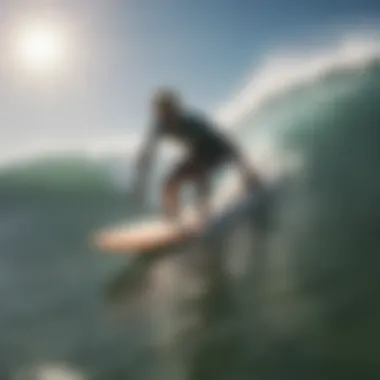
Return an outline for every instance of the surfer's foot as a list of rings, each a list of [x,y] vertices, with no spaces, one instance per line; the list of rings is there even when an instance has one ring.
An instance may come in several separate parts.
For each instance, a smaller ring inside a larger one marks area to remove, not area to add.
[[[205,220],[199,218],[195,218],[191,220],[186,220],[186,219],[179,223],[178,226],[181,235],[183,239],[187,239],[196,237],[201,231],[205,228],[206,224]]]
[[[179,230],[180,231],[180,235],[184,237],[182,238],[185,238],[190,235],[191,231],[189,230],[191,230],[187,224],[178,217],[177,216],[175,217],[167,215],[166,218],[168,223],[174,228]]]
[[[180,235],[183,240],[191,239],[192,238],[196,237],[199,230],[192,227],[186,226],[181,226],[180,229]]]
[[[175,212],[170,212],[166,210],[165,213],[165,218],[169,224],[176,225],[180,224],[180,219],[179,215]]]

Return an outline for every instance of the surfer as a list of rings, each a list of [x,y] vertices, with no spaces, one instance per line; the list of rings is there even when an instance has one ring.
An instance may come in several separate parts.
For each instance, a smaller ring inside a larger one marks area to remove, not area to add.
[[[137,184],[136,193],[141,196],[144,192],[147,174],[152,163],[158,141],[165,137],[173,138],[184,145],[188,152],[185,158],[181,160],[169,174],[165,182],[163,194],[163,202],[166,217],[172,220],[178,220],[180,208],[179,199],[180,190],[186,182],[192,182],[196,187],[199,199],[198,207],[202,217],[202,221],[206,221],[209,215],[211,198],[210,185],[212,174],[223,164],[233,162],[237,164],[247,188],[259,186],[259,178],[231,141],[213,126],[211,122],[202,117],[186,112],[177,93],[170,90],[164,90],[157,93],[153,100],[153,115],[154,121],[153,126],[138,158],[137,171]]]

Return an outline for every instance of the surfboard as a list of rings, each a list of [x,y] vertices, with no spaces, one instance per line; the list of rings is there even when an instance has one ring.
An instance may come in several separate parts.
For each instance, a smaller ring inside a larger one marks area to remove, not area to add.
[[[98,232],[94,238],[94,242],[97,248],[108,253],[119,254],[138,254],[151,252],[186,242],[188,239],[193,238],[202,231],[203,227],[199,220],[192,218],[187,218],[179,224],[171,222],[162,218],[154,218],[129,224],[121,227]]]
[[[115,254],[133,254],[140,255],[146,253],[159,252],[174,246],[182,244],[201,235],[206,230],[209,225],[218,220],[230,209],[235,209],[238,204],[242,204],[242,200],[246,199],[247,194],[244,195],[239,192],[233,192],[219,203],[215,204],[211,212],[209,221],[205,224],[200,221],[194,208],[190,207],[184,211],[180,224],[173,223],[162,217],[149,218],[135,222],[130,223],[126,225],[112,228],[96,233],[92,241],[98,249],[106,253]]]

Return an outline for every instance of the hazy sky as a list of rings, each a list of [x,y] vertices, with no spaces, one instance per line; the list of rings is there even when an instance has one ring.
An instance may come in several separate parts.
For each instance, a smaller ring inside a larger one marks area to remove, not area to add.
[[[148,102],[155,88],[161,85],[173,85],[179,88],[190,104],[209,110],[227,100],[229,95],[260,60],[263,54],[290,41],[302,42],[305,37],[317,36],[327,38],[326,26],[330,29],[335,24],[355,25],[369,17],[374,18],[380,10],[379,0],[329,0],[313,1],[291,0],[47,0],[2,0],[0,4],[0,97],[1,146],[9,150],[17,144],[53,138],[64,141],[69,137],[82,141],[92,137],[124,132],[145,126],[148,119]],[[21,58],[15,58],[14,50],[17,46],[17,32],[32,22],[48,23],[50,30],[58,29],[64,35],[65,45],[60,62],[45,71],[33,72]]]

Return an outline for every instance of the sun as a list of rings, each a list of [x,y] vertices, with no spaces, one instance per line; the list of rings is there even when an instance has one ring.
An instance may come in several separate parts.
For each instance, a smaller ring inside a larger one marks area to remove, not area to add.
[[[65,34],[62,29],[56,25],[43,22],[36,22],[34,23],[27,24],[20,28],[15,46],[17,59],[22,66],[26,69],[44,73],[62,69],[67,59],[67,48]]]

